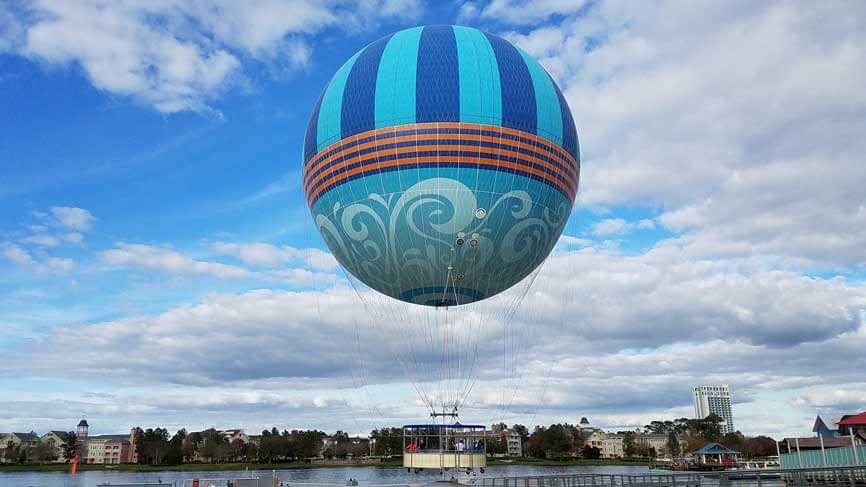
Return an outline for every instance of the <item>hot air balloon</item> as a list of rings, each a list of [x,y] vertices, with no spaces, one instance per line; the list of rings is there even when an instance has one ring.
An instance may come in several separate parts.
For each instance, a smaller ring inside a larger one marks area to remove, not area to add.
[[[553,78],[529,55],[503,38],[467,26],[431,25],[402,30],[371,43],[346,61],[324,88],[312,111],[305,137],[303,179],[306,197],[318,231],[338,262],[357,280],[386,297],[376,319],[406,322],[405,334],[426,333],[427,353],[442,339],[442,367],[456,367],[461,370],[440,372],[440,381],[471,374],[470,352],[489,315],[482,313],[453,314],[469,305],[494,297],[530,276],[549,255],[569,218],[578,188],[580,163],[577,133],[568,104]],[[466,382],[438,406],[428,397],[425,401],[435,414],[453,414],[470,389]],[[450,318],[405,307],[414,305],[434,309],[453,308]],[[500,320],[520,302],[497,307]],[[472,438],[465,437],[464,452],[471,457]],[[467,466],[458,459],[451,466]]]

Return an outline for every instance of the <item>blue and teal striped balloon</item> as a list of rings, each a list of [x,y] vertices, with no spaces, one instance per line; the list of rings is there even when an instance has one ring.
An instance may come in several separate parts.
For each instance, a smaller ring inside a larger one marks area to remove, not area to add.
[[[407,302],[436,306],[471,303],[504,291],[530,274],[548,256],[571,212],[579,182],[579,151],[577,134],[569,106],[553,79],[533,58],[503,38],[468,27],[431,25],[404,30],[377,40],[351,57],[336,73],[318,99],[310,118],[304,143],[304,185],[310,208],[325,242],[341,264],[355,277],[379,292]]]

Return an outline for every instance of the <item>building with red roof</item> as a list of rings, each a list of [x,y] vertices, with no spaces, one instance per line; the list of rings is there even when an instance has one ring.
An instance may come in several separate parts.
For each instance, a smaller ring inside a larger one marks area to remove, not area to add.
[[[848,435],[853,434],[861,439],[861,440],[866,441],[866,411],[857,414],[849,415],[843,415],[838,423],[839,429],[839,433],[842,435]]]

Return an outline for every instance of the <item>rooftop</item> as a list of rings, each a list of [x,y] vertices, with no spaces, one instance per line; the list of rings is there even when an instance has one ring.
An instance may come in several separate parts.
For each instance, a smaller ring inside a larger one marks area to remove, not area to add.
[[[866,425],[866,411],[853,415],[844,415],[838,423],[841,426]]]
[[[712,442],[699,449],[693,452],[697,454],[710,455],[734,455],[740,453],[736,451],[714,442]]]

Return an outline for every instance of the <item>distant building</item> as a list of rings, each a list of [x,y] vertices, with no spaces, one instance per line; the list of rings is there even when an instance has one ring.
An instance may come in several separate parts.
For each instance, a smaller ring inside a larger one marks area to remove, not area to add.
[[[39,437],[36,433],[32,431],[28,433],[15,433],[15,432],[4,435],[0,441],[0,446],[5,449],[14,448],[21,448],[34,447],[39,444]]]
[[[55,458],[54,462],[62,463],[66,462],[66,442],[67,432],[56,430],[52,430],[42,435],[40,442],[46,445],[51,449],[52,453]]]
[[[93,464],[111,464],[130,463],[131,445],[130,439],[128,435],[104,435],[90,436],[87,441],[86,446],[86,455],[84,456],[86,463]]]
[[[623,458],[625,454],[624,450],[623,435],[616,434],[614,435],[607,435],[607,437],[602,440],[602,458],[610,459],[617,458]]]
[[[841,436],[845,436],[852,435],[864,442],[866,442],[866,411],[857,414],[847,415],[843,415],[838,423],[838,431]]]
[[[507,455],[510,457],[523,457],[522,443],[522,439],[521,435],[513,431],[509,431],[506,438],[507,442]]]
[[[826,438],[833,438],[839,436],[838,423],[841,419],[841,416],[827,416],[817,415],[812,430],[817,435]]]
[[[226,439],[229,444],[230,444],[238,440],[245,444],[250,443],[249,437],[244,431],[243,429],[229,429],[220,431],[220,432]]]
[[[657,456],[661,456],[670,455],[668,444],[668,436],[664,434],[656,434],[642,433],[637,430],[634,434],[635,445],[638,449],[638,456],[649,454],[650,449],[654,450]],[[596,437],[600,439],[602,458],[612,459],[625,457],[625,448],[624,444],[625,432],[620,432],[612,434],[602,432]],[[682,438],[678,438],[680,450],[681,451],[685,448],[686,443]],[[594,444],[591,446],[598,446]]]
[[[712,464],[731,465],[735,464],[740,453],[717,443],[712,442],[695,451],[691,454],[700,460],[702,464]]]
[[[825,437],[821,438],[815,437],[786,437],[779,443],[780,453],[796,453],[798,450],[803,451],[820,450],[822,441],[825,449],[847,447],[851,447],[851,439],[842,437]]]
[[[694,387],[694,401],[695,415],[696,419],[703,419],[713,413],[720,417],[723,421],[721,427],[723,434],[732,433],[736,431],[733,420],[731,405],[731,394],[729,385],[705,385]]]

